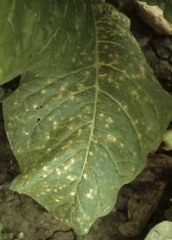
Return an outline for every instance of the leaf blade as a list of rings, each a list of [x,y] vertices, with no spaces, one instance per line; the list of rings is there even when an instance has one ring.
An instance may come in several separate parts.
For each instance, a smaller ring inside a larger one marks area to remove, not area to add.
[[[83,66],[78,65],[78,69],[55,77],[40,77],[33,74],[26,74],[19,89],[4,101],[4,113],[6,127],[10,143],[19,163],[22,174],[15,180],[14,184],[18,192],[24,193],[32,197],[42,205],[57,218],[74,228],[77,234],[87,234],[92,223],[98,218],[105,215],[113,208],[118,191],[122,185],[134,179],[144,166],[148,152],[159,142],[164,131],[172,116],[168,110],[172,105],[170,96],[161,89],[146,62],[137,44],[128,29],[129,23],[127,19],[108,4],[99,4],[94,7],[96,35],[91,43],[92,49],[84,54]],[[80,60],[83,52],[76,52],[76,60]],[[159,98],[164,100],[159,102]],[[91,60],[87,61],[89,56]]]

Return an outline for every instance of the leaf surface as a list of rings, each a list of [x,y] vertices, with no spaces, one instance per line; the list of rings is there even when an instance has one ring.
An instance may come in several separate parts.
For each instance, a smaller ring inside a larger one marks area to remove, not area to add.
[[[168,221],[164,221],[154,226],[144,240],[171,240],[172,234],[172,222]]]
[[[13,183],[13,189],[30,196],[36,200],[57,218],[74,228],[77,234],[86,234],[93,223],[96,219],[109,213],[114,206],[118,192],[121,186],[134,179],[137,174],[143,169],[148,152],[161,141],[162,135],[172,117],[170,110],[172,106],[171,96],[163,90],[154,77],[138,45],[129,30],[129,20],[110,5],[103,3],[93,5],[94,20],[91,27],[94,31],[94,38],[88,44],[89,48],[75,54],[75,61],[70,64],[75,69],[66,71],[53,77],[40,77],[26,72],[19,88],[5,100],[3,105],[6,129],[10,143],[21,169],[21,174]]]
[[[81,48],[86,47],[87,43],[85,38],[85,34],[87,34],[87,40],[90,43],[91,34],[88,34],[91,18],[89,0],[66,0],[64,5],[63,1],[49,0],[46,1],[42,0],[1,0],[0,3],[0,53],[0,85],[10,80],[29,69],[42,75],[52,75],[60,72],[58,69],[64,70],[64,65],[60,59],[62,59],[67,64],[66,68],[69,68],[71,59],[76,51],[81,51]]]

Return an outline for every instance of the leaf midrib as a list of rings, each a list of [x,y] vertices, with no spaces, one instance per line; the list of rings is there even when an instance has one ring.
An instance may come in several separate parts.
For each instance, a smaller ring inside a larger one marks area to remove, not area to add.
[[[91,141],[93,137],[93,134],[95,126],[96,113],[97,107],[97,103],[99,88],[99,77],[98,79],[99,74],[99,70],[98,65],[99,67],[99,62],[98,45],[98,37],[97,35],[96,20],[94,16],[95,28],[95,66],[94,66],[96,70],[95,85],[94,84],[95,90],[95,96],[94,103],[93,114],[90,132],[90,136],[89,137],[87,149],[84,161],[84,163],[83,167],[79,181],[79,183],[81,182],[85,169],[86,164],[87,164],[89,152],[90,151]]]

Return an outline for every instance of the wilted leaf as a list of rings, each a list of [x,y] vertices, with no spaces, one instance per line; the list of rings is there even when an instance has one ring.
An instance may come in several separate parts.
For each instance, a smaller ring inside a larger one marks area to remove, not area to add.
[[[171,96],[163,90],[154,77],[137,43],[129,30],[129,20],[108,4],[102,3],[93,5],[95,19],[90,27],[94,32],[92,41],[88,41],[89,48],[75,54],[75,61],[71,62],[72,71],[66,70],[62,73],[54,77],[40,77],[28,73],[24,75],[20,87],[4,101],[4,111],[5,123],[10,143],[21,168],[21,174],[13,183],[13,189],[30,196],[36,200],[57,218],[74,228],[77,234],[86,234],[92,224],[96,219],[109,213],[114,206],[118,192],[122,185],[134,179],[137,174],[143,169],[148,152],[161,141],[162,135],[172,117],[171,111],[172,103]],[[61,59],[66,67],[66,62]]]
[[[135,1],[134,7],[135,7],[137,13],[142,19],[142,20],[155,30],[157,32],[163,34],[167,34],[172,35],[172,2],[169,0],[164,1],[158,0],[150,0],[144,1],[138,0],[140,1]]]
[[[141,2],[146,2],[148,5],[153,6],[157,6],[161,9],[163,10],[163,14],[165,19],[171,23],[172,23],[172,1],[170,0],[137,0]]]

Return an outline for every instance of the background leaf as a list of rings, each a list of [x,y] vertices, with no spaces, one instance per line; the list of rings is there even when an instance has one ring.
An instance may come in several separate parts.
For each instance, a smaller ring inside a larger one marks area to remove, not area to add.
[[[0,42],[0,85],[10,80],[28,69],[32,69],[35,73],[44,74],[49,74],[53,75],[54,71],[59,74],[58,68],[60,69],[69,68],[68,64],[71,62],[75,52],[87,47],[87,44],[85,36],[91,29],[89,29],[91,18],[89,0],[66,0],[64,5],[63,1],[49,0],[46,1],[42,0],[7,0],[9,1],[3,0],[0,3],[0,35],[1,33]],[[92,37],[91,34],[88,34],[87,39],[88,43]],[[65,66],[59,59],[63,59],[67,65]]]
[[[137,174],[143,169],[148,152],[161,141],[162,135],[172,117],[170,110],[172,106],[171,96],[163,90],[154,77],[138,45],[129,30],[129,20],[110,5],[103,3],[93,5],[94,13],[94,20],[90,29],[94,29],[93,39],[87,43],[89,47],[75,54],[76,67],[72,61],[71,68],[64,69],[64,72],[53,77],[40,77],[26,72],[19,88],[5,100],[3,105],[6,129],[10,143],[21,169],[21,174],[13,183],[12,188],[33,198],[37,201],[56,217],[75,229],[77,234],[86,234],[92,224],[96,219],[109,213],[114,206],[118,192],[121,186],[134,179]]]
[[[172,1],[170,0],[162,0],[164,1],[160,0],[138,0],[141,2],[145,2],[151,6],[158,6],[164,10],[164,15],[165,19],[171,23],[172,23]]]
[[[153,227],[145,239],[146,240],[170,240],[172,236],[172,222],[166,221],[164,221],[160,223]]]

